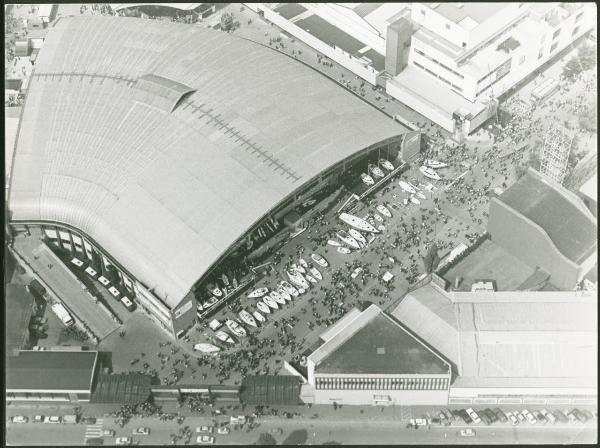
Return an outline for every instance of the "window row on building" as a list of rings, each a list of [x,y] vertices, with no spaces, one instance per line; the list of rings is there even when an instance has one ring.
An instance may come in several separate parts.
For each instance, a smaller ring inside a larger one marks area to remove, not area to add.
[[[438,61],[434,58],[430,56],[429,56],[422,51],[415,48],[415,52],[427,59],[435,63],[449,72],[453,73],[453,74],[461,79],[464,79],[464,76],[460,73],[456,71],[442,63]]]
[[[316,377],[316,389],[331,390],[444,390],[448,388],[448,378],[368,378],[370,377],[356,378],[324,377]]]
[[[413,61],[415,66],[419,67],[420,69],[424,70],[433,76],[437,78],[456,89],[457,91],[462,92],[462,88],[452,83],[448,80],[438,74],[427,68],[415,61]]]

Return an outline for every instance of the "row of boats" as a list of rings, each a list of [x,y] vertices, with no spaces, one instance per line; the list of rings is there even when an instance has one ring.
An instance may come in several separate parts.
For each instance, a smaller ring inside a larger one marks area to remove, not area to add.
[[[368,166],[368,174],[363,172],[360,176],[361,180],[367,185],[370,186],[375,184],[375,179],[380,179],[386,177],[384,172],[379,166],[370,163]],[[395,168],[393,164],[389,161],[385,159],[381,158],[379,161],[379,165],[389,172],[393,171]]]

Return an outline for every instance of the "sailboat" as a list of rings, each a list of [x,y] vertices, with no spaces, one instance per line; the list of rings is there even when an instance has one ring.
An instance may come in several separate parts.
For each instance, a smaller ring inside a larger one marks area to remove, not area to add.
[[[346,213],[342,213],[338,216],[342,221],[358,230],[363,231],[374,233],[378,233],[378,230],[374,226],[370,224],[366,221],[358,217]]]
[[[257,311],[255,311],[252,313],[254,317],[257,321],[262,323],[266,322],[266,318],[259,312]]]
[[[366,245],[367,242],[366,239],[358,230],[350,228],[348,232],[356,241],[363,245]]]
[[[390,218],[392,217],[391,213],[389,209],[383,205],[378,205],[376,208],[378,212],[382,214],[384,216]]]
[[[220,348],[212,344],[204,343],[199,343],[194,345],[194,350],[196,350],[205,353],[212,354],[210,353],[215,353],[221,350]]]
[[[420,201],[415,197],[411,195],[410,197],[410,201],[414,204],[419,205],[420,203]]]
[[[345,231],[341,230],[336,233],[336,234],[342,241],[351,247],[355,249],[360,249],[360,246],[356,240]]]
[[[274,291],[273,290],[270,294],[270,296],[273,300],[279,304],[284,305],[285,305],[286,301],[285,300],[278,292]]]
[[[393,171],[395,169],[393,164],[389,161],[387,159],[381,158],[379,160],[380,165],[385,169],[389,171]]]
[[[351,250],[345,247],[338,247],[337,250],[339,253],[346,254],[350,254],[351,252]]]
[[[280,285],[277,291],[281,297],[283,297],[284,300],[288,302],[292,300],[292,298],[291,294],[286,291],[284,287]]]
[[[256,303],[256,308],[257,306],[258,310],[265,314],[270,314],[271,312],[270,307],[265,303],[261,301],[260,301]]]
[[[280,285],[290,294],[295,297],[297,297],[299,294],[298,290],[294,287],[288,282],[284,280],[280,282]]]
[[[409,183],[405,181],[401,180],[399,182],[399,186],[405,191],[412,194],[416,193],[416,191],[414,187]]]
[[[266,294],[268,293],[268,288],[264,287],[260,288],[259,288],[253,291],[249,294],[246,296],[249,298],[258,298],[262,297]]]
[[[375,182],[373,178],[367,174],[363,173],[360,176],[360,177],[363,182],[364,183],[369,186],[374,185]]]
[[[328,267],[329,264],[328,263],[326,259],[319,254],[315,253],[313,253],[312,255],[311,253],[311,258],[314,262],[318,264],[322,267]]]
[[[250,326],[257,327],[257,324],[255,320],[251,314],[245,310],[241,310],[238,315],[239,315],[240,319]]]
[[[235,342],[229,334],[224,331],[220,330],[215,332],[215,336],[220,340],[223,342],[226,342],[230,344],[235,344]]]
[[[303,275],[296,271],[289,271],[289,270],[286,272],[289,279],[293,284],[300,287],[304,289],[308,289],[310,286],[308,282],[306,280]]]
[[[317,281],[312,275],[308,274],[307,273],[304,277],[311,283],[315,284]]]
[[[327,244],[332,246],[337,247],[341,246],[341,243],[336,240],[330,239],[327,242]]]
[[[431,168],[443,168],[448,166],[448,164],[443,162],[438,161],[429,159],[425,160],[425,165]]]
[[[308,263],[303,258],[299,258],[298,264],[304,268],[304,269],[308,269]]]
[[[375,213],[373,215],[375,219],[381,223],[385,222],[384,221],[383,216],[382,218],[379,214]]]
[[[279,309],[279,305],[268,295],[262,298],[263,302],[269,307],[273,309]]]
[[[426,166],[421,166],[420,169],[421,173],[425,176],[435,180],[439,180],[441,179],[439,175],[432,169]]]
[[[317,268],[313,267],[311,267],[310,270],[311,274],[319,281],[323,279],[323,277],[321,273]]]
[[[233,320],[229,319],[226,322],[227,327],[238,337],[243,337],[247,335],[246,331],[240,324]]]
[[[376,165],[370,164],[369,164],[368,168],[369,172],[373,174],[376,177],[382,178],[386,176],[385,175],[383,171],[378,167]]]

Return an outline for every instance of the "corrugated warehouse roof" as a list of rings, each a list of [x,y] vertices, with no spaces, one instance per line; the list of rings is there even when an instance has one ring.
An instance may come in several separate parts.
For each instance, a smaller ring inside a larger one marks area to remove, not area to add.
[[[554,244],[563,255],[576,263],[580,263],[597,250],[597,222],[583,203],[580,198],[557,183],[543,177],[535,170],[529,169],[527,173],[501,195],[497,199],[540,226],[548,235]]]
[[[98,352],[93,351],[68,352],[64,351],[21,351],[18,356],[7,356],[6,371],[6,391],[17,390],[25,391],[30,390],[56,390],[60,391],[77,390],[91,391],[94,370],[98,357]]]
[[[517,384],[519,378],[571,378],[575,385],[597,376],[597,301],[592,295],[575,298],[566,293],[563,301],[557,301],[553,295],[553,301],[530,301],[527,292],[515,292],[511,300],[495,301],[493,295],[484,296],[472,302],[455,302],[433,287],[429,285],[407,295],[392,314],[424,341],[445,356],[457,366],[461,377],[478,378],[487,385],[493,384],[496,379],[499,387],[508,381]],[[454,329],[440,311],[440,307],[452,311],[458,327]]]
[[[48,220],[70,224],[91,236],[121,264],[171,306],[176,306],[200,277],[241,235],[278,203],[327,168],[361,150],[403,132],[403,128],[319,73],[273,50],[229,34],[183,24],[118,17],[84,16],[62,18],[50,32],[33,73],[24,112],[14,164],[9,206],[14,220]],[[141,78],[146,85],[142,90],[136,87]],[[154,103],[150,91],[161,95]]]

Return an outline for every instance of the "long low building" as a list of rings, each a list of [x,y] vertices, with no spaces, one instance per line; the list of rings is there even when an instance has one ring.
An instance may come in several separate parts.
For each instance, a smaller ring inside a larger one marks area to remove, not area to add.
[[[33,226],[41,226],[46,239],[84,259],[101,259],[102,274],[110,265],[117,269],[121,286],[172,335],[180,335],[193,324],[196,314],[196,291],[221,260],[244,242],[247,234],[293,208],[314,191],[332,183],[354,162],[374,152],[397,154],[405,128],[317,72],[290,57],[253,42],[215,30],[179,24],[120,17],[84,16],[60,18],[50,30],[31,77],[17,138],[9,194],[10,223],[17,234]]]

